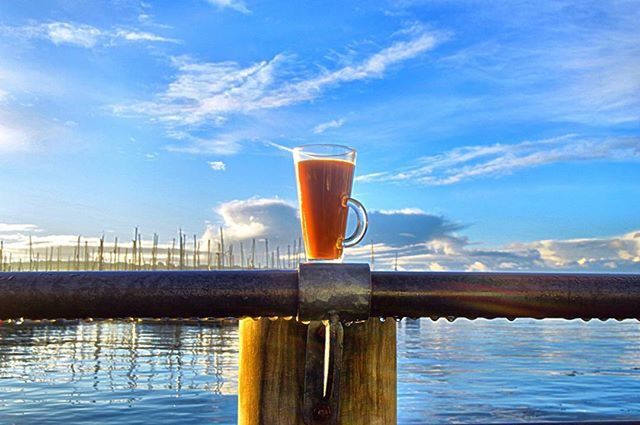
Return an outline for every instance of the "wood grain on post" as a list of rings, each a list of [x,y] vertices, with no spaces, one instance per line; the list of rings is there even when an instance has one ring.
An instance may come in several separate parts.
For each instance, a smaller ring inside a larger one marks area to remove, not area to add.
[[[302,412],[306,335],[306,326],[294,320],[244,319],[240,323],[240,341],[238,423],[242,425],[303,425]],[[340,380],[340,409],[338,423],[344,425],[391,425],[396,423],[396,323],[392,319],[381,322],[375,317],[365,323],[344,327],[344,347],[342,369]]]
[[[238,389],[238,425],[274,424],[291,425],[302,424],[302,400],[299,396],[302,392],[304,380],[305,348],[308,327],[294,320],[271,320],[264,318],[255,320],[250,318],[240,320],[239,384]]]
[[[340,423],[344,425],[356,424],[388,425],[397,423],[397,413],[396,402],[397,392],[396,383],[397,375],[396,352],[396,321],[392,318],[382,322],[377,318],[371,318],[366,323],[344,327],[344,343],[343,360],[340,387]]]

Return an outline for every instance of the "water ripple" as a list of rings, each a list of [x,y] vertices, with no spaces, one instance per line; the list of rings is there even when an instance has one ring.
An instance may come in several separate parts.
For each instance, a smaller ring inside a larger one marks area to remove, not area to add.
[[[399,424],[435,423],[640,419],[640,324],[636,321],[615,322],[543,320],[477,320],[426,320],[404,320],[398,324]],[[36,424],[99,423],[125,422],[131,424],[198,424],[202,423],[229,424],[236,422],[238,333],[236,325],[205,321],[75,321],[71,322],[6,324],[0,325],[0,423]]]

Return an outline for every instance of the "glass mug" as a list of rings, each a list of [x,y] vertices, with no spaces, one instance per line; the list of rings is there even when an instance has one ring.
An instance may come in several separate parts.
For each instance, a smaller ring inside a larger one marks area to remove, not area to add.
[[[323,144],[297,146],[293,151],[297,182],[301,224],[307,259],[313,261],[341,261],[344,248],[354,246],[362,240],[367,230],[368,220],[366,211],[362,204],[351,197],[351,193],[355,167],[356,151],[346,146]],[[345,238],[348,211],[351,207],[357,216],[356,228],[351,236]]]

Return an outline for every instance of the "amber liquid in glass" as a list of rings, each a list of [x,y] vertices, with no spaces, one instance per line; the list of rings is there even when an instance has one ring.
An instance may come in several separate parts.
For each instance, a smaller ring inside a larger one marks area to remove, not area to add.
[[[348,211],[346,204],[346,198],[350,198],[354,172],[354,164],[343,160],[323,159],[311,159],[298,162],[297,167],[297,172],[302,228],[304,236],[307,257],[312,260],[333,260],[342,258]]]

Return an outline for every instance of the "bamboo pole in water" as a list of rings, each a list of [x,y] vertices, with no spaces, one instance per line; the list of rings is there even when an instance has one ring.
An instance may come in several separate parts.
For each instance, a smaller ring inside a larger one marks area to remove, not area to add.
[[[305,352],[307,326],[295,320],[272,319],[241,319],[240,326],[239,390],[238,412],[239,425],[302,425]],[[340,377],[340,407],[337,423],[347,425],[390,425],[396,423],[396,322],[392,320],[381,321],[373,317],[363,324],[357,324],[344,328],[344,344],[342,365]]]
[[[251,259],[251,264],[250,268],[253,269],[255,268],[255,263],[256,245],[256,241],[254,237],[252,240]]]
[[[221,268],[225,268],[225,254],[224,239],[224,235],[222,225],[220,228],[220,260]]]
[[[197,236],[195,233],[193,236],[193,268],[195,269],[199,267],[199,244],[197,240]]]

